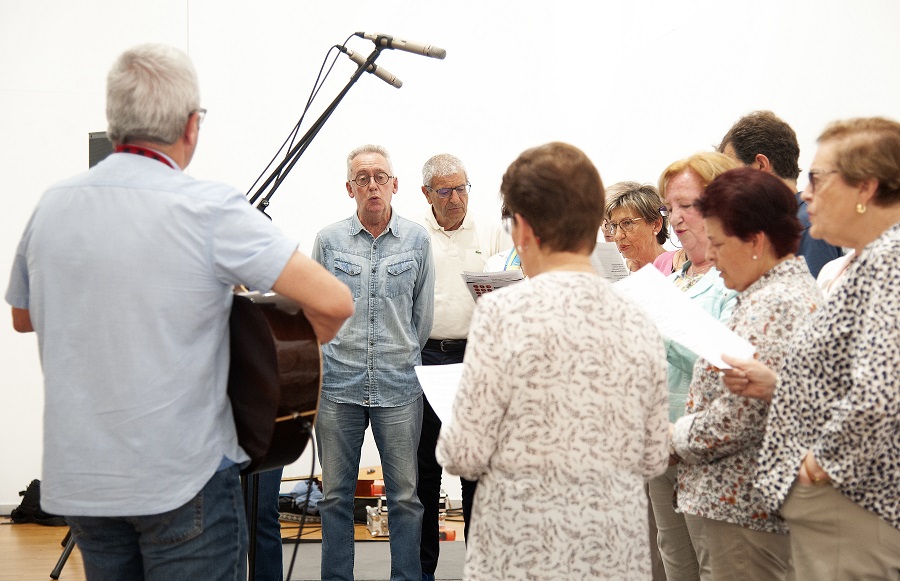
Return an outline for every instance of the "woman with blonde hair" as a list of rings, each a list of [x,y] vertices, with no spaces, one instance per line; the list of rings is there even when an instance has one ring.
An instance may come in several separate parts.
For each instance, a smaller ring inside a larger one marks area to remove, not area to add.
[[[668,278],[688,297],[718,321],[727,322],[734,307],[737,293],[726,288],[712,260],[707,257],[709,246],[706,226],[697,204],[707,185],[720,174],[740,166],[738,162],[723,154],[712,152],[701,152],[670,164],[663,172],[659,180],[659,191],[663,199],[673,231],[679,239],[686,261]],[[684,516],[674,510],[677,467],[674,458],[666,473],[649,481],[649,493],[658,530],[657,537],[660,553],[669,581],[695,581],[700,578],[700,564]],[[697,354],[674,341],[667,341],[669,404],[669,420],[674,422],[684,414]]]

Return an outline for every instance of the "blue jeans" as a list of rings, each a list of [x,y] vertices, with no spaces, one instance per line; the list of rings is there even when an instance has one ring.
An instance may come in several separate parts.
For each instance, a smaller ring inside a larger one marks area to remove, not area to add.
[[[283,553],[278,502],[283,472],[283,467],[259,473],[258,509],[256,543],[255,564],[255,581],[283,581]],[[248,483],[248,506],[254,492],[251,478]]]
[[[354,497],[365,430],[371,421],[373,435],[381,458],[387,498],[391,561],[391,581],[421,581],[419,551],[423,508],[417,497],[417,450],[421,427],[423,404],[421,397],[404,406],[381,408],[335,403],[322,397],[316,419],[317,445],[321,465],[324,498],[317,504],[322,521],[322,581],[352,581],[354,562]]]
[[[126,517],[96,517],[70,516],[66,518],[82,554],[86,577],[90,581],[146,580],[171,581],[177,579],[191,579],[245,581],[247,574],[246,559],[248,546],[246,521],[238,468],[234,465],[216,473],[195,497],[180,507],[162,514]]]

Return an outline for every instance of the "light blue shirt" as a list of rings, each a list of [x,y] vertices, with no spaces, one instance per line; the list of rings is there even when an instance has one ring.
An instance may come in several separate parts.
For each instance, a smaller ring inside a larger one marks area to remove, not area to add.
[[[28,309],[37,335],[45,381],[44,449],[41,503],[48,512],[67,515],[106,516],[158,514],[183,505],[201,490],[226,457],[238,463],[248,459],[238,444],[226,389],[230,354],[228,321],[235,283],[269,290],[297,246],[278,232],[266,217],[251,207],[240,192],[228,186],[197,180],[152,158],[117,152],[84,174],[51,187],[39,201],[18,247],[5,299],[14,307]]]
[[[695,363],[699,357],[696,353],[679,343],[666,339],[666,350],[669,366],[667,379],[669,388],[669,420],[673,422],[684,415]],[[737,302],[738,292],[726,288],[718,270],[712,267],[702,278],[684,292],[687,297],[694,301],[705,311],[724,324],[728,322]],[[688,260],[678,272],[669,275],[668,279],[672,281],[685,274],[692,264]]]
[[[422,226],[400,217],[392,209],[392,217],[386,229],[375,239],[362,225],[355,213],[349,218],[333,224],[319,231],[311,256],[350,288],[354,299],[354,313],[331,342],[323,345],[323,380],[322,395],[333,402],[375,407],[395,407],[409,404],[422,394],[413,366],[421,364],[420,352],[430,335],[433,319],[435,277],[429,234]]]

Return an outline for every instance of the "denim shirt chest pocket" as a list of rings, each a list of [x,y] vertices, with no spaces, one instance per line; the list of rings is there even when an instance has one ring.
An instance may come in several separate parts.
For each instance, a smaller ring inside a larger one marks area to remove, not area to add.
[[[386,296],[392,298],[400,296],[412,296],[413,290],[415,283],[417,272],[415,268],[415,261],[412,259],[405,259],[395,263],[389,264],[386,269],[387,274],[386,289]]]
[[[334,275],[342,282],[348,286],[352,293],[354,300],[361,296],[362,285],[361,280],[362,266],[340,259],[334,259]]]

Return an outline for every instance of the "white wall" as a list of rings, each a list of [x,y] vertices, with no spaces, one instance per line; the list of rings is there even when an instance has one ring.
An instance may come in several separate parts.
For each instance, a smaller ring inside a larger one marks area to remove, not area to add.
[[[466,161],[474,187],[471,206],[476,212],[496,213],[499,181],[507,165],[525,148],[551,140],[566,140],[587,151],[608,183],[626,179],[654,182],[667,163],[716,144],[733,121],[752,109],[770,108],[794,125],[802,144],[801,167],[808,167],[817,134],[830,119],[864,115],[900,116],[900,35],[896,34],[900,5],[892,0],[764,0],[756,3],[689,0],[650,0],[625,2],[459,0],[453,4],[401,0],[324,2],[208,0],[157,0],[151,3],[126,3],[109,0],[0,0],[0,165],[6,209],[0,215],[0,273],[8,272],[20,233],[40,193],[49,184],[87,168],[87,133],[105,130],[104,83],[109,66],[121,50],[141,42],[167,42],[189,51],[199,72],[203,106],[209,109],[190,174],[249,188],[297,121],[327,49],[358,30],[382,32],[441,46],[449,53],[444,62],[397,51],[385,51],[377,61],[405,82],[399,91],[368,74],[354,87],[275,196],[269,215],[308,250],[318,229],[355,209],[343,188],[346,152],[369,141],[389,147],[401,185],[394,207],[407,216],[424,205],[417,187],[422,162],[436,152],[451,151]],[[19,504],[17,492],[40,473],[42,387],[34,335],[17,335],[4,323],[0,331],[0,507]],[[356,69],[341,56],[302,129],[303,133]],[[309,470],[309,453],[286,472],[301,475]],[[347,46],[366,55],[370,42],[355,38]],[[379,463],[370,440],[362,462]],[[458,487],[447,485],[451,497],[458,497]]]

